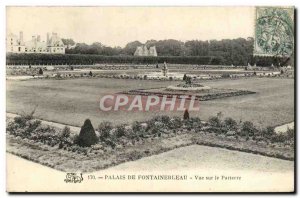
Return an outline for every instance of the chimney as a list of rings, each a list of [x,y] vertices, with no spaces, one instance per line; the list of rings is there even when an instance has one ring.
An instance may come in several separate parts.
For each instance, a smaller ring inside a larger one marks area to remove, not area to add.
[[[40,42],[41,40],[41,39],[40,35],[37,35],[37,41]]]
[[[48,32],[47,34],[47,45],[49,45],[50,40],[50,36]]]
[[[32,36],[32,40],[36,45],[36,40],[37,42],[36,36]]]
[[[56,38],[57,37],[57,33],[52,32],[52,37]]]
[[[20,31],[19,36],[20,41],[20,45],[23,45],[23,33],[24,32]]]

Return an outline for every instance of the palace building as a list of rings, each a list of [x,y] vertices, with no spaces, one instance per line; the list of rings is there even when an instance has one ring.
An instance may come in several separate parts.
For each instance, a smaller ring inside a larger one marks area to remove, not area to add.
[[[146,45],[142,46],[138,46],[134,54],[134,56],[157,56],[157,53],[156,48],[157,47],[153,46],[148,49]]]
[[[51,37],[49,33],[47,33],[47,39],[46,41],[42,41],[40,35],[34,36],[31,37],[33,38],[29,41],[24,41],[23,37],[23,33],[22,30],[19,34],[19,38],[17,35],[11,33],[7,35],[6,42],[6,48],[7,52],[12,53],[40,53],[61,54],[65,54],[65,47],[61,39],[58,35],[57,33],[52,33]]]

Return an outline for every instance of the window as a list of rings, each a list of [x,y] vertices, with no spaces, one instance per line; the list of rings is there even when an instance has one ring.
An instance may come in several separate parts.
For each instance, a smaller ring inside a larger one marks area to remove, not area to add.
[[[18,51],[20,52],[21,51],[21,47],[18,47]]]

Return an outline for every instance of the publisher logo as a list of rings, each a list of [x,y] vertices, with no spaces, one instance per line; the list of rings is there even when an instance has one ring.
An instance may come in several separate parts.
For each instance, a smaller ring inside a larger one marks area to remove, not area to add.
[[[77,175],[77,173],[67,173],[66,176],[67,177],[63,180],[67,183],[81,183],[83,180],[82,173],[79,174],[81,175]]]

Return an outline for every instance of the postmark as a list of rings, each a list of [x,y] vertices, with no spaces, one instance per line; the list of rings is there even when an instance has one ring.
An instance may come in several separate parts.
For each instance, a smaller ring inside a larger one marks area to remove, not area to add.
[[[289,8],[275,7],[256,7],[255,30],[255,36],[254,55],[267,56],[285,56],[287,57],[293,55],[294,45],[294,19],[293,21],[294,13],[294,8],[290,7]]]

